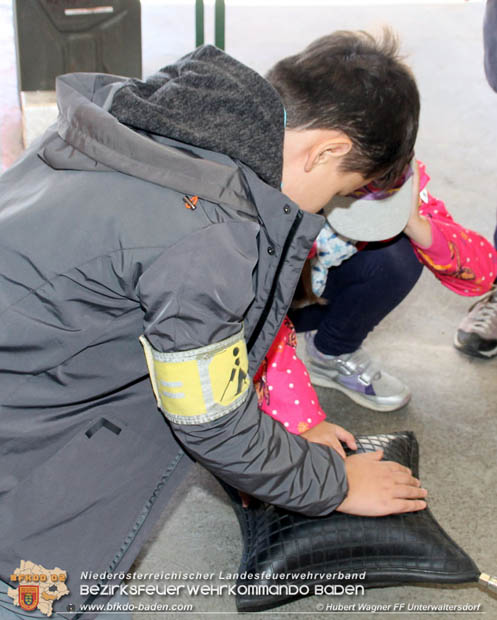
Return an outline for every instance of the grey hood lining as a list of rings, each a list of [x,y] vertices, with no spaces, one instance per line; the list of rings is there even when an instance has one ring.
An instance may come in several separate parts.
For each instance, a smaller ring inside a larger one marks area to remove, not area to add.
[[[226,155],[245,164],[272,187],[280,188],[283,162],[284,110],[280,97],[270,83],[254,71],[214,46],[209,45],[201,47],[151,76],[145,81],[130,79],[114,95],[109,111],[122,122],[132,127]]]

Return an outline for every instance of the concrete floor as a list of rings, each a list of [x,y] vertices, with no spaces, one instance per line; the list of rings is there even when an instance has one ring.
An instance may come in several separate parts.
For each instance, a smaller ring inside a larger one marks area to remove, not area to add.
[[[461,356],[452,346],[453,332],[471,302],[446,290],[426,271],[412,293],[367,340],[367,349],[383,362],[384,367],[404,380],[413,391],[413,399],[400,413],[382,414],[366,411],[332,390],[318,389],[319,398],[330,419],[358,434],[410,429],[417,434],[421,451],[421,479],[428,490],[431,509],[444,528],[473,558],[482,571],[497,574],[496,495],[497,464],[495,423],[497,386],[497,360],[482,361]],[[227,7],[227,51],[263,73],[280,56],[292,53],[322,34],[340,28],[373,29],[389,23],[399,34],[422,93],[423,107],[417,154],[426,164],[431,177],[430,192],[444,200],[456,219],[491,238],[495,224],[497,163],[497,95],[486,85],[482,67],[482,3],[422,4],[389,3],[377,6],[359,6],[344,0],[344,7]],[[207,471],[197,467],[178,491],[174,509],[165,515],[133,567],[138,572],[167,571],[236,572],[242,549],[237,521],[222,491]],[[144,74],[149,73],[193,48],[193,7],[143,1]],[[3,87],[0,97],[0,158],[5,169],[20,152],[20,129],[8,0],[0,0],[0,71]],[[372,604],[405,603],[480,603],[485,619],[497,618],[497,599],[472,584],[454,587],[411,586],[370,590],[361,600]],[[263,614],[247,614],[248,618],[267,616],[279,620],[288,616],[326,618],[328,613],[318,611],[320,603],[357,602],[346,597],[336,599],[311,597]],[[177,598],[170,603],[193,603],[194,612],[186,615],[198,619],[236,616],[235,601],[228,597]],[[185,613],[134,613],[134,619],[185,618]],[[446,614],[423,614],[416,612],[409,617],[453,617]],[[335,612],[333,616],[340,620],[352,614]],[[476,619],[481,614],[469,613],[463,616]]]

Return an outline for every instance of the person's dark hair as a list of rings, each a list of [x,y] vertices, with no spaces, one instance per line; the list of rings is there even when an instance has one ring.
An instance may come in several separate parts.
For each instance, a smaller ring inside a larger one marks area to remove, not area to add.
[[[399,57],[397,37],[387,28],[378,40],[365,31],[338,31],[317,40],[300,53],[280,60],[265,76],[279,94],[287,113],[287,127],[295,129],[334,129],[343,131],[352,140],[353,148],[344,158],[341,169],[347,172],[358,172],[367,178],[374,178],[378,187],[387,188],[399,179],[413,156],[420,108],[419,93],[412,73]]]

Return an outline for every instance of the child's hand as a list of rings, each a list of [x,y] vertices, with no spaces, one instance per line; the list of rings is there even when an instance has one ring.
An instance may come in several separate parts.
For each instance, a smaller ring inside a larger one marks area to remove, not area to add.
[[[244,508],[248,508],[251,500],[251,496],[248,494],[242,491],[238,491],[241,501],[243,509]]]
[[[426,507],[425,498],[428,492],[421,487],[419,480],[413,477],[411,470],[397,463],[388,461],[381,461],[383,450],[370,453],[352,455],[346,458],[345,464],[349,489],[347,496],[337,509],[337,511],[360,516],[384,516],[389,514],[411,512],[421,510]]]
[[[432,237],[431,226],[428,220],[419,213],[420,199],[419,193],[420,181],[420,175],[418,163],[414,160],[413,165],[413,172],[412,203],[410,216],[406,226],[404,232],[410,239],[419,245],[424,248],[429,248],[432,244]]]
[[[327,445],[334,449],[337,452],[345,459],[346,457],[344,450],[340,442],[344,442],[351,450],[356,450],[357,446],[353,435],[340,426],[324,421],[323,421],[312,428],[302,433],[301,436],[311,442]]]

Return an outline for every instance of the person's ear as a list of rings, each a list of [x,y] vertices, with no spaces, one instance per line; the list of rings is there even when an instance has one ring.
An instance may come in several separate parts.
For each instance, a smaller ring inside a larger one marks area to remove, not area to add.
[[[349,153],[352,148],[352,142],[348,136],[340,132],[339,134],[332,138],[316,141],[309,149],[304,171],[309,172],[317,166],[337,161]]]

